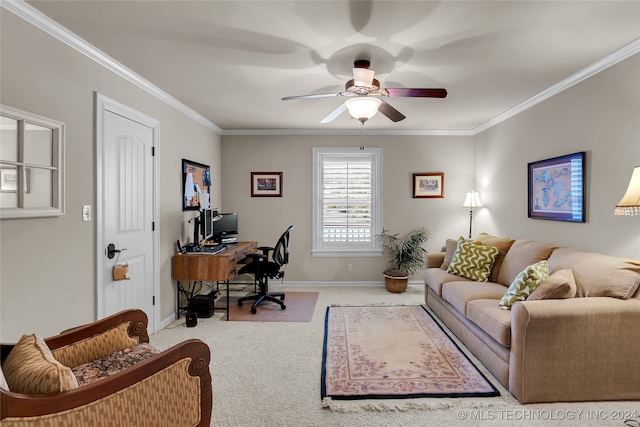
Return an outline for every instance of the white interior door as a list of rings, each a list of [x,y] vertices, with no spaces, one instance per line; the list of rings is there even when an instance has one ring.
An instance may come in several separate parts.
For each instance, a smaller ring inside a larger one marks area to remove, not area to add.
[[[155,149],[158,125],[156,121],[98,95],[98,114],[100,119],[97,125],[98,188],[96,218],[98,230],[98,273],[97,306],[98,319],[128,308],[138,308],[144,310],[149,319],[149,330],[155,331],[156,321],[155,295],[157,295],[156,265],[155,182]],[[112,271],[116,264],[128,264],[129,279],[114,281]],[[120,252],[114,255],[109,253],[108,248],[111,243]]]

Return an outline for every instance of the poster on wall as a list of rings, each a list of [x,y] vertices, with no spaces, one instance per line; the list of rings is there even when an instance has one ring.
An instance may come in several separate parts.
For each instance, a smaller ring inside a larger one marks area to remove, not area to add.
[[[183,211],[205,209],[209,207],[210,195],[211,177],[210,166],[185,159],[182,159],[183,199],[182,197]]]
[[[529,163],[528,164],[528,218],[576,222],[585,222],[585,188],[584,184],[585,172],[585,151],[572,154]]]

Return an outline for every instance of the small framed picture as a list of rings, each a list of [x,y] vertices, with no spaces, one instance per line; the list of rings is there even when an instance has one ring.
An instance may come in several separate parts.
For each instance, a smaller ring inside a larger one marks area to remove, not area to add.
[[[585,222],[585,151],[572,154],[528,163],[528,218],[540,219],[575,222]]]
[[[413,198],[444,198],[444,173],[413,173]]]
[[[251,172],[251,197],[282,197],[283,172]]]

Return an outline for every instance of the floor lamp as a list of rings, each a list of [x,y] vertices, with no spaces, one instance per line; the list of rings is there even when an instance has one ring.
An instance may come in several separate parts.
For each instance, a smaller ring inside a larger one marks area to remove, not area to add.
[[[469,229],[469,233],[468,240],[472,240],[472,223],[473,211],[475,208],[482,207],[482,204],[479,198],[478,192],[471,191],[466,194],[465,200],[462,206],[469,209],[470,218]]]

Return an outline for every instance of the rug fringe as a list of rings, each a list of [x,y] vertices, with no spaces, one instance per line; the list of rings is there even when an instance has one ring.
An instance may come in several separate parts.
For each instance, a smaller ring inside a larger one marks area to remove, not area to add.
[[[426,307],[425,304],[407,303],[403,304],[391,303],[372,303],[368,304],[331,304],[330,307],[386,307],[403,306],[412,307],[419,306]]]
[[[348,401],[338,400],[334,400],[330,397],[325,397],[322,401],[322,407],[327,408],[334,412],[360,412],[364,411],[385,412],[405,412],[411,410],[443,410],[460,407],[465,407],[475,409],[480,409],[493,408],[499,406],[508,406],[498,396],[495,401],[488,402],[483,400],[482,402],[476,401],[471,402],[466,399],[454,398],[450,399],[444,398],[428,398],[393,400],[352,400]]]

